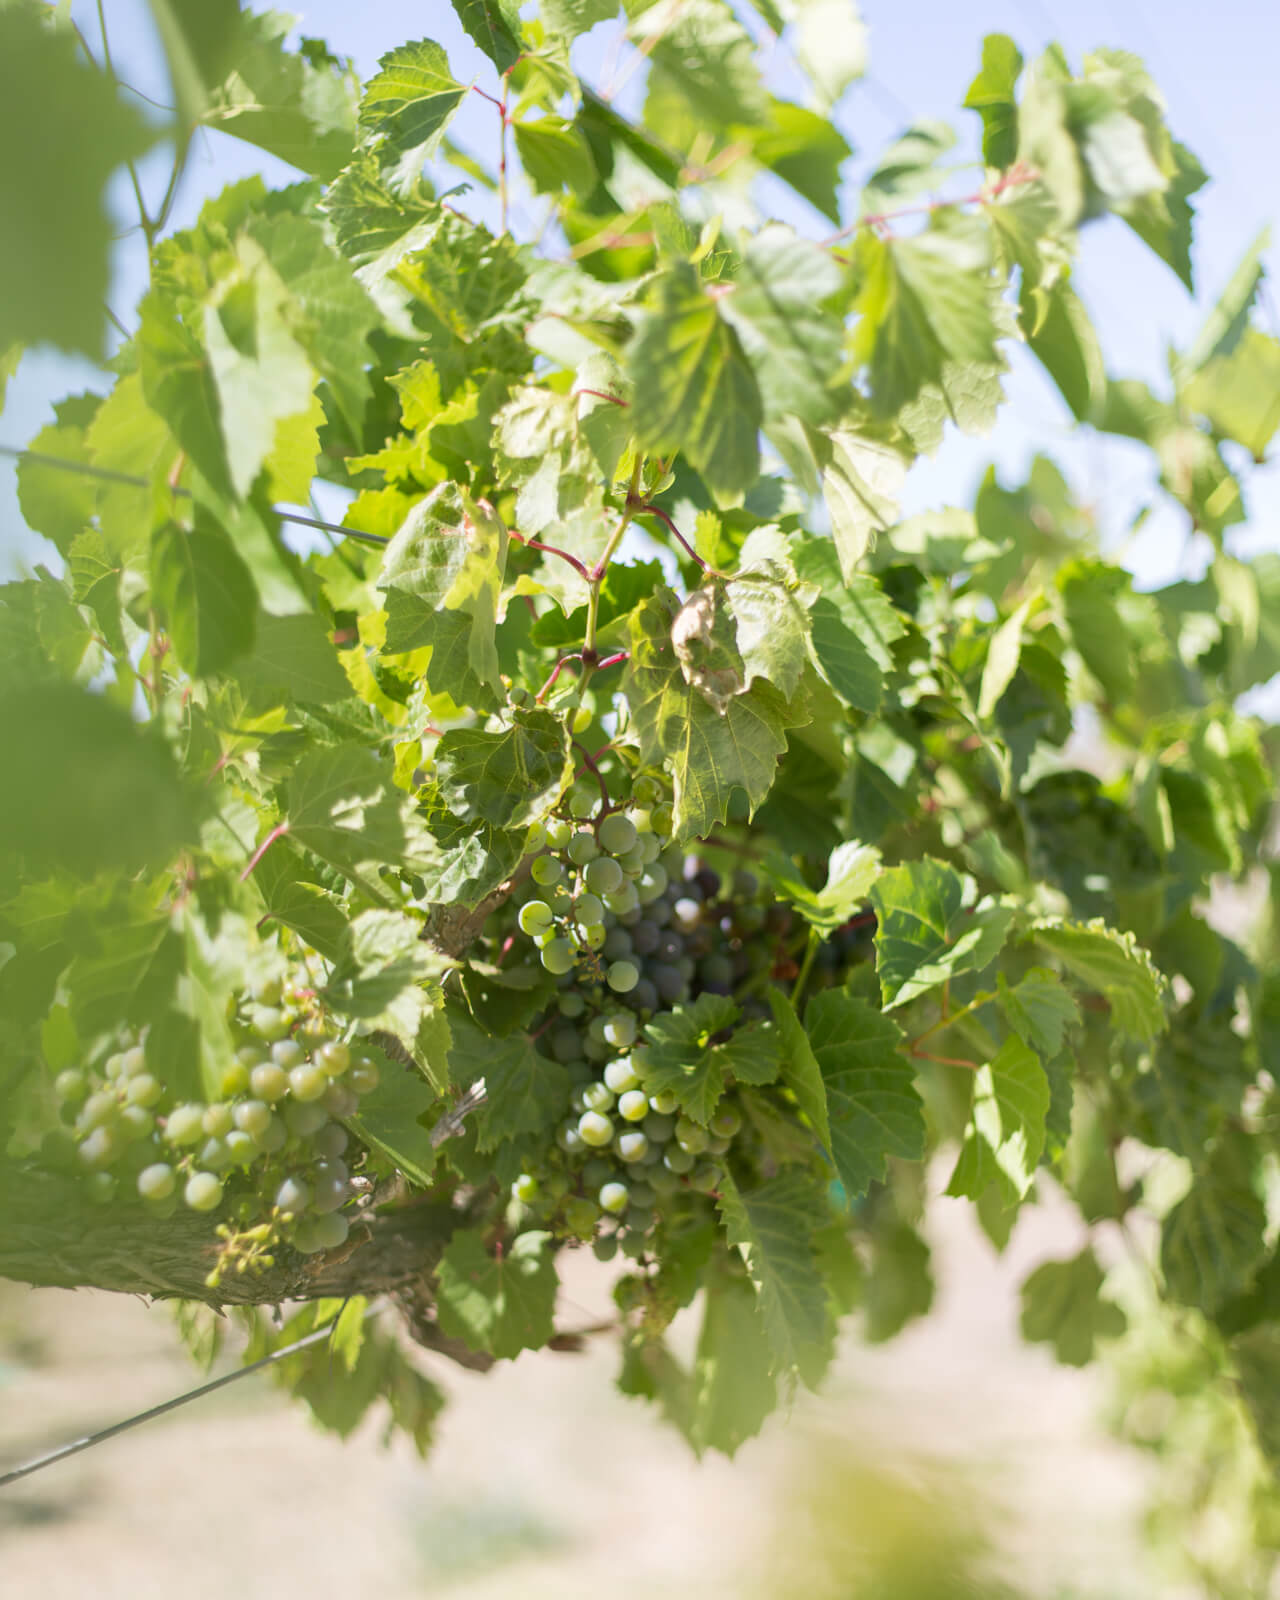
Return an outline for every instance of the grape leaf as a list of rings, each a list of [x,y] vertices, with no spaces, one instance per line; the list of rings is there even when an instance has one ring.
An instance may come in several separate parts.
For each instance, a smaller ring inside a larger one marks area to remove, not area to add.
[[[1012,909],[989,898],[975,904],[976,891],[972,882],[944,863],[928,857],[883,871],[869,894],[878,919],[876,936],[877,968],[886,1009],[904,1004],[954,976],[984,969],[1002,949],[1013,919]]]
[[[876,1226],[871,1237],[871,1261],[863,1283],[864,1336],[869,1344],[882,1343],[896,1336],[908,1322],[929,1312],[934,1298],[934,1281],[930,1271],[930,1251],[926,1242],[913,1228],[891,1214]]]
[[[696,1451],[717,1450],[732,1458],[741,1444],[756,1434],[777,1403],[776,1384],[773,1374],[771,1352],[751,1284],[725,1276],[708,1286],[694,1364],[689,1439]]]
[[[792,545],[795,569],[801,580],[816,585],[820,592],[810,611],[812,652],[819,671],[834,691],[853,709],[874,713],[881,708],[884,677],[893,669],[892,646],[905,632],[905,624],[873,575],[859,571],[843,578],[835,545],[828,541],[807,537]]]
[[[346,914],[337,896],[301,875],[297,853],[282,846],[270,850],[258,861],[251,880],[261,896],[265,910],[264,921],[272,919],[293,930],[310,947],[330,961],[340,959],[348,924]]]
[[[757,478],[759,466],[757,432],[763,419],[762,399],[754,371],[746,358],[738,336],[722,314],[718,302],[706,292],[693,268],[682,264],[658,275],[649,285],[638,330],[627,352],[627,373],[634,390],[631,418],[638,444],[657,453],[683,453],[715,494],[730,499],[745,492]]]
[[[471,666],[469,653],[474,621],[463,612],[441,609],[426,600],[393,587],[385,595],[387,622],[384,650],[386,654],[412,653],[429,646],[432,654],[423,671],[428,686],[434,694],[447,694],[456,705],[494,711],[498,702],[491,689],[476,676]]]
[[[234,662],[233,672],[252,703],[259,707],[272,707],[286,700],[327,706],[348,697],[352,692],[322,620],[312,612],[284,616],[258,615],[252,649]]]
[[[812,1053],[821,1071],[830,1121],[830,1148],[847,1195],[851,1200],[864,1193],[872,1182],[884,1179],[889,1155],[917,1161],[923,1157],[925,1133],[922,1102],[913,1086],[914,1068],[899,1051],[903,1033],[892,1021],[845,992],[832,989],[814,997],[805,1011],[805,1028]]]
[[[695,1002],[655,1016],[645,1025],[644,1084],[650,1094],[675,1094],[684,1113],[703,1125],[708,1123],[725,1088],[725,1068],[730,1065],[727,1045],[710,1043],[712,1035],[732,1025],[741,1014],[737,1005],[727,998],[704,992]]]
[[[751,39],[724,0],[660,0],[637,16],[629,29],[631,39],[650,56],[656,78],[679,93],[699,119],[711,118],[723,124],[751,124],[765,119],[766,99]]]
[[[908,463],[900,447],[846,426],[824,431],[807,429],[806,434],[820,478],[823,498],[829,514],[841,573],[850,586],[856,581],[858,565],[874,547],[877,535],[898,521],[897,497],[905,480]]]
[[[778,988],[770,988],[769,998],[777,1028],[782,1057],[781,1080],[792,1092],[801,1111],[809,1120],[824,1149],[831,1150],[831,1134],[826,1089],[822,1071],[814,1055],[808,1038],[788,998]]]
[[[47,27],[37,6],[9,5],[0,10],[0,138],[6,151],[21,152],[21,159],[8,159],[0,192],[0,233],[11,241],[22,239],[22,250],[8,249],[0,260],[0,351],[19,341],[34,345],[46,341],[97,360],[103,356],[107,321],[103,307],[108,288],[112,230],[104,205],[104,191],[113,172],[125,162],[141,156],[157,137],[137,108],[118,95],[110,77],[84,58],[71,29]]]
[[[1198,1175],[1187,1195],[1166,1216],[1162,1229],[1160,1262],[1167,1294],[1175,1300],[1211,1313],[1230,1297],[1246,1288],[1265,1251],[1264,1231],[1266,1223],[1264,1207],[1239,1174],[1214,1170]]]
[[[1056,975],[1044,968],[1034,967],[1011,989],[1002,974],[997,974],[997,999],[1006,1020],[1023,1042],[1047,1058],[1056,1057],[1060,1052],[1066,1030],[1079,1025],[1080,1017],[1078,1006]]]
[[[1138,1040],[1150,1040],[1166,1028],[1165,1001],[1167,981],[1134,936],[1107,927],[1100,919],[1084,924],[1048,919],[1033,924],[1031,933],[1036,942],[1061,961],[1073,978],[1107,998],[1115,1026]]]
[[[394,786],[390,771],[372,751],[352,743],[309,752],[296,764],[287,786],[286,824],[293,840],[359,882],[375,902],[385,902],[386,895],[366,869],[372,863],[390,863],[409,872],[434,860],[434,841],[409,798]]]
[[[674,786],[675,826],[677,837],[702,836],[727,819],[731,793],[736,787],[745,790],[751,811],[760,804],[773,782],[778,757],[787,749],[783,730],[791,718],[776,691],[761,682],[730,699],[722,715],[685,681],[672,644],[672,629],[679,606],[670,591],[660,591],[631,614],[631,654],[625,679],[643,760],[670,770]]]
[[[1106,401],[1107,377],[1099,339],[1086,309],[1065,277],[1060,277],[1048,291],[1037,291],[1035,327],[1029,336],[1030,346],[1057,386],[1073,415],[1079,421],[1093,421]]]
[[[739,1248],[758,1294],[758,1306],[777,1370],[804,1369],[826,1342],[826,1290],[815,1260],[812,1239],[816,1226],[824,1220],[825,1206],[822,1190],[811,1175],[793,1168],[744,1193],[728,1174],[722,1178],[717,1204],[729,1244]]]
[[[752,154],[761,165],[773,172],[833,223],[840,222],[838,193],[841,164],[852,154],[851,147],[837,128],[815,112],[782,100],[770,98],[767,125],[752,128]]]
[[[455,816],[463,822],[483,821],[502,828],[525,826],[549,810],[573,778],[568,735],[562,719],[544,710],[527,710],[514,712],[507,730],[453,729],[444,734],[435,747],[433,770],[443,798],[449,803]]]
[[[1024,1282],[1021,1291],[1021,1333],[1027,1341],[1052,1343],[1059,1362],[1080,1368],[1094,1359],[1097,1339],[1115,1337],[1125,1330],[1127,1318],[1121,1308],[1099,1296],[1104,1276],[1090,1247],[1071,1260],[1043,1262]]]
[[[811,80],[820,109],[829,111],[852,83],[866,71],[868,29],[854,0],[792,0],[788,10],[794,14],[795,28],[793,48],[797,62]]]
[[[972,1120],[966,1132],[963,1146],[946,1193],[978,1199],[989,1184],[997,1184],[1008,1206],[1024,1198],[1030,1189],[1045,1142],[1045,1122],[1051,1100],[1048,1080],[1038,1055],[1015,1036],[1007,1038],[993,1061],[979,1069],[975,1077]]]
[[[390,151],[397,157],[412,155],[405,168],[431,157],[468,89],[451,75],[447,57],[440,45],[426,39],[402,45],[379,58],[380,71],[365,84],[358,115],[361,131],[369,138],[385,140]]]
[[[794,416],[815,425],[830,420],[840,408],[834,385],[842,364],[842,328],[839,318],[823,306],[840,287],[840,272],[830,255],[780,224],[770,224],[748,242],[730,291],[719,302],[721,313],[737,332],[760,388],[765,418]]]
[[[230,503],[235,500],[221,425],[220,400],[209,355],[179,315],[176,304],[155,287],[142,298],[137,338],[141,387],[148,407],[165,421],[173,437],[215,493]]]
[[[450,1061],[454,1080],[467,1085],[482,1076],[486,1082],[487,1099],[477,1118],[477,1148],[483,1153],[494,1151],[500,1143],[534,1133],[544,1133],[567,1112],[571,1081],[568,1072],[560,1063],[535,1051],[526,1036],[517,1032],[497,1041],[489,1037],[467,1019],[460,1018],[450,1009],[451,1038]]]
[[[813,891],[790,861],[776,852],[771,853],[763,860],[763,870],[776,890],[793,906],[818,934],[828,935],[847,921],[866,898],[881,870],[880,854],[876,849],[854,840],[845,842],[834,849],[829,859],[826,884],[821,890]]]
[[[358,1109],[347,1121],[358,1139],[369,1146],[419,1188],[429,1187],[437,1155],[429,1134],[439,1094],[418,1072],[391,1060],[383,1053],[361,1040],[361,1054],[370,1055],[380,1070],[377,1088],[360,1096]]]
[[[151,592],[165,623],[179,664],[194,677],[206,677],[221,671],[253,647],[258,596],[251,574],[225,533],[214,524],[199,520],[188,530],[169,520],[159,526],[153,534],[151,552]]]
[[[489,1254],[484,1231],[464,1228],[453,1235],[441,1259],[437,1273],[436,1301],[439,1326],[446,1335],[463,1339],[473,1350],[486,1351],[502,1359],[513,1359],[521,1350],[541,1348],[552,1337],[558,1280],[548,1232],[531,1231],[518,1235],[499,1256]]]
[[[988,34],[983,41],[981,70],[968,89],[963,106],[978,112],[983,124],[983,157],[987,166],[1005,169],[1013,163],[1017,148],[1017,108],[1014,91],[1023,65],[1023,59],[1012,39],[1003,34]]]
[[[518,5],[511,0],[451,0],[455,14],[466,32],[500,72],[505,73],[514,66],[521,53],[521,31]],[[549,17],[543,17],[548,26],[552,25]]]

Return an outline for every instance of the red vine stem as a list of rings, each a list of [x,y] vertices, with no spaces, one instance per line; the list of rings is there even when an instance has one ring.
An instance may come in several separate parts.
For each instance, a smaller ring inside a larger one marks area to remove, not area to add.
[[[640,502],[632,505],[636,513],[652,515],[663,523],[696,564],[708,575],[726,581],[731,581],[731,575],[718,571],[701,558],[686,538],[682,535],[672,519],[664,510],[649,502]]]
[[[585,395],[602,399],[623,408],[629,408],[630,404],[627,400],[599,390],[588,388],[574,390],[574,397]]]
[[[570,564],[587,583],[593,582],[591,572],[578,558],[560,548],[521,534],[514,529],[510,529],[510,536],[523,546],[555,555]]]
[[[253,872],[267,851],[274,842],[289,831],[290,823],[286,818],[272,830],[254,852],[246,866],[241,873],[239,881],[244,882]]]
[[[582,661],[581,653],[571,653],[561,658],[544,684],[535,697],[535,703],[541,703],[556,683],[561,672],[566,665],[573,661]]]
[[[844,228],[829,236],[823,243],[831,245],[865,227],[877,229],[886,227],[898,218],[912,215],[931,214],[941,210],[986,203],[994,199],[1007,190],[1037,180],[1040,176],[1038,170],[1025,163],[1016,163],[995,182],[971,194],[953,199],[941,199],[888,212],[863,214]]]

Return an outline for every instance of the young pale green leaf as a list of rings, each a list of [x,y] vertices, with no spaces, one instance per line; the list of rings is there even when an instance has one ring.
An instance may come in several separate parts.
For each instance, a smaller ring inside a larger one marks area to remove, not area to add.
[[[627,350],[627,373],[635,391],[630,416],[639,445],[659,453],[683,453],[715,494],[731,500],[749,490],[759,471],[757,433],[763,419],[763,404],[756,377],[734,329],[727,323],[715,298],[701,285],[695,269],[682,263],[657,276],[649,285],[637,334]]]
[[[1029,340],[1032,349],[1055,383],[1077,421],[1093,421],[1106,401],[1107,377],[1099,339],[1086,309],[1064,275],[1047,291],[1036,291],[1036,314]]]
[[[913,1085],[914,1067],[899,1051],[903,1036],[896,1024],[861,1001],[840,990],[829,990],[815,997],[806,1008],[805,1026],[810,1048],[822,1074],[830,1123],[830,1148],[840,1180],[850,1200],[866,1192],[872,1182],[884,1179],[889,1155],[915,1161],[923,1157],[925,1133],[923,1105]]]
[[[1015,91],[1024,61],[1012,39],[1003,34],[989,34],[983,41],[981,70],[970,85],[963,103],[966,108],[977,111],[983,123],[983,155],[987,166],[1005,169],[1013,163],[1017,148],[1017,110]]]
[[[322,992],[326,1004],[339,1013],[414,1036],[424,1010],[441,1001],[438,981],[448,963],[422,939],[422,922],[402,912],[369,909],[358,914],[347,926],[342,948]]]
[[[991,1183],[998,1185],[1008,1207],[1017,1203],[1029,1193],[1044,1145],[1051,1090],[1039,1056],[1016,1036],[1009,1036],[992,1062],[980,1068],[975,1077],[972,1119],[946,1193],[978,1200]]]
[[[1067,1029],[1080,1025],[1079,1007],[1056,975],[1043,967],[1035,967],[1026,973],[1014,987],[1010,988],[1001,973],[997,975],[997,999],[1005,1019],[1023,1041],[1047,1059],[1059,1055]]]
[[[437,1155],[430,1137],[430,1127],[439,1104],[437,1091],[413,1070],[389,1059],[382,1051],[370,1048],[367,1041],[361,1041],[361,1053],[370,1055],[380,1070],[377,1088],[361,1096],[357,1112],[348,1120],[354,1134],[401,1172],[418,1188],[429,1187]]]
[[[620,0],[543,0],[539,14],[544,26],[553,34],[571,40],[587,32],[597,24],[615,18],[620,8]]]
[[[582,194],[589,194],[599,179],[588,142],[578,126],[557,115],[547,114],[537,119],[518,119],[511,126],[522,168],[535,192],[556,195],[565,189]]]
[[[991,636],[981,681],[978,705],[978,716],[983,722],[991,718],[997,704],[1011,683],[1017,671],[1023,642],[1023,630],[1028,616],[1035,602],[1035,597],[1027,597]]]
[[[209,355],[178,315],[177,306],[158,289],[153,289],[142,299],[137,339],[141,384],[146,403],[167,425],[173,438],[194,464],[215,494],[232,503],[235,499],[222,430],[220,400]]]
[[[632,20],[629,32],[632,41],[649,55],[653,72],[662,86],[669,86],[686,101],[695,116],[725,124],[751,124],[765,120],[767,102],[751,39],[724,0],[660,0]]]
[[[0,235],[23,246],[7,248],[0,260],[0,351],[18,341],[33,345],[45,342],[100,360],[103,355],[107,321],[103,306],[108,287],[112,230],[104,205],[104,190],[114,170],[145,152],[156,137],[137,107],[118,94],[110,76],[84,57],[70,28],[46,26],[38,7],[13,4],[0,9],[0,139],[10,155],[0,193]]]
[[[1132,933],[1122,933],[1095,919],[1085,924],[1057,920],[1036,922],[1030,934],[1044,950],[1057,958],[1072,976],[1107,999],[1115,1027],[1139,1040],[1151,1040],[1168,1026],[1165,1010],[1167,980]]]
[[[828,112],[856,80],[862,77],[866,69],[868,29],[854,0],[789,0],[786,10],[794,24],[793,49],[797,63],[809,78],[821,109]]]
[[[1150,191],[1119,208],[1119,213],[1128,225],[1158,257],[1172,269],[1190,292],[1195,290],[1191,250],[1193,239],[1194,210],[1189,199],[1210,181],[1195,154],[1175,139],[1171,143],[1172,161],[1163,163],[1168,181],[1163,189]]]
[[[793,1168],[744,1193],[729,1175],[722,1177],[717,1204],[729,1244],[739,1248],[758,1294],[758,1305],[777,1371],[804,1369],[826,1341],[826,1290],[813,1253],[813,1232],[825,1220],[826,1204],[822,1186],[809,1174]]]
[[[506,730],[451,729],[436,744],[433,768],[441,793],[457,818],[465,822],[486,822],[499,827],[525,827],[550,809],[572,779],[568,733],[561,719],[549,712],[536,709],[516,712]]]
[[[179,664],[194,677],[206,677],[220,672],[252,649],[255,638],[258,597],[251,573],[224,532],[212,523],[199,520],[188,530],[169,520],[159,526],[153,535],[151,550],[151,582],[153,599],[163,618]]]
[[[805,430],[819,474],[823,498],[829,514],[840,568],[846,582],[852,583],[859,564],[874,546],[877,536],[898,521],[898,496],[904,483],[909,462],[900,448],[847,426],[825,431]]]
[[[758,680],[774,686],[786,699],[796,694],[808,656],[809,616],[795,587],[778,563],[769,561],[740,572],[724,590],[724,599],[732,619],[737,653],[740,657],[745,686]]]
[[[881,708],[883,679],[893,668],[892,646],[906,631],[904,622],[871,573],[855,572],[846,579],[842,576],[835,546],[829,541],[807,537],[791,545],[795,570],[802,581],[815,585],[819,593],[810,610],[812,652],[819,671],[836,694],[854,709],[874,714]]]
[[[287,786],[286,823],[292,839],[341,871],[361,881],[366,893],[376,902],[385,902],[386,895],[365,870],[371,863],[388,863],[409,871],[432,864],[435,848],[433,839],[408,796],[394,786],[390,769],[364,746],[349,744],[311,750],[294,767]]]
[[[1256,461],[1261,461],[1280,424],[1280,402],[1276,387],[1280,380],[1280,340],[1250,327],[1228,355],[1214,357],[1180,389],[1180,400],[1206,417],[1217,434],[1243,445]]]
[[[886,1009],[904,1004],[952,977],[984,969],[1001,950],[1013,919],[1012,908],[988,899],[975,904],[974,884],[944,863],[928,857],[883,871],[869,894],[877,916],[877,970]]]
[[[827,936],[848,921],[866,898],[882,869],[878,849],[855,840],[846,842],[834,848],[829,858],[826,883],[821,890],[813,891],[789,859],[777,852],[770,853],[761,864],[772,886],[793,906],[818,934]]]
[[[28,527],[49,539],[64,556],[93,517],[98,498],[98,487],[88,475],[28,457],[17,462],[17,494],[22,516]],[[92,460],[87,430],[95,412],[91,397],[83,397],[71,408],[64,402],[62,419],[41,429],[29,444],[33,454],[81,466]]]
[[[432,155],[468,89],[455,80],[450,71],[447,57],[441,46],[429,40],[419,40],[401,46],[379,58],[380,72],[366,83],[359,107],[359,127],[367,138],[383,141],[395,157],[412,156],[415,163]]]
[[[730,290],[720,302],[720,312],[736,331],[759,384],[765,418],[796,417],[815,425],[829,421],[841,408],[834,386],[843,361],[843,330],[839,317],[823,306],[840,289],[841,273],[829,253],[779,224],[770,224],[747,243]]]
[[[871,1260],[863,1284],[864,1337],[871,1344],[884,1342],[896,1336],[908,1322],[929,1312],[933,1302],[935,1285],[930,1269],[931,1256],[928,1244],[911,1226],[891,1215],[874,1230],[871,1239]]]
[[[342,255],[357,266],[356,278],[371,293],[377,290],[403,257],[425,247],[441,220],[441,208],[425,184],[391,186],[375,151],[361,148],[326,191],[323,209],[333,225],[335,240]]]
[[[1134,687],[1136,669],[1132,635],[1120,604],[1131,589],[1131,577],[1123,568],[1098,561],[1078,558],[1062,566],[1057,579],[1065,617],[1073,643],[1088,668],[1111,700],[1121,703]]]
[[[451,0],[454,12],[465,31],[489,59],[500,73],[505,73],[515,65],[521,54],[521,28],[517,0]],[[544,20],[551,27],[550,19],[543,12]]]
[[[782,1054],[781,1081],[794,1094],[798,1106],[813,1128],[825,1150],[830,1151],[832,1141],[826,1090],[823,1075],[807,1036],[788,998],[778,988],[769,988],[769,998],[778,1032],[779,1046]]]
[[[396,588],[386,590],[387,627],[383,650],[387,655],[408,654],[427,648],[432,652],[423,673],[433,694],[447,694],[456,705],[487,711],[496,710],[498,702],[492,690],[474,674],[469,656],[474,622],[465,612],[440,609],[429,601]]]
[[[212,91],[225,80],[239,43],[241,16],[238,0],[150,0],[150,8],[164,49],[180,121],[192,128],[201,120]]]
[[[308,947],[334,963],[341,958],[347,935],[348,923],[346,913],[338,897],[304,875],[297,853],[282,843],[271,849],[260,859],[252,874],[252,883],[260,895],[265,909],[264,923],[274,921],[292,930]]]
[[[344,674],[323,621],[312,612],[285,616],[257,616],[254,642],[249,653],[234,661],[234,674],[250,701],[262,710],[289,701],[327,705],[349,697],[352,689]]]
[[[246,141],[313,176],[326,180],[333,178],[351,158],[356,132],[357,79],[349,64],[333,56],[313,40],[297,51],[287,49],[284,42],[293,25],[293,18],[281,12],[242,13],[230,72],[209,96],[204,122],[220,131]]]
[[[1271,235],[1269,225],[1252,241],[1217,301],[1210,309],[1194,340],[1176,359],[1175,378],[1180,384],[1216,358],[1230,356],[1249,327],[1249,318],[1264,278],[1263,256],[1270,249]]]
[[[711,1036],[736,1022],[740,1014],[738,1006],[726,997],[705,993],[692,1003],[655,1016],[645,1026],[645,1087],[651,1094],[675,1093],[684,1112],[702,1125],[708,1123],[724,1090],[728,1046],[711,1044]]]
[[[742,787],[753,811],[772,786],[778,758],[786,750],[785,727],[791,719],[777,692],[761,683],[730,699],[722,715],[684,679],[672,642],[672,629],[678,609],[674,595],[661,590],[631,616],[631,656],[627,670],[627,690],[643,759],[671,771],[674,786],[675,826],[678,837],[703,836],[727,819],[731,793]]]
[[[1045,1262],[1024,1281],[1021,1290],[1021,1333],[1027,1341],[1052,1343],[1058,1361],[1079,1368],[1094,1360],[1097,1339],[1116,1337],[1125,1330],[1127,1320],[1121,1308],[1099,1296],[1104,1277],[1091,1248],[1087,1248],[1071,1260]]]
[[[991,256],[990,229],[984,218],[941,211],[928,231],[911,237],[886,241],[867,231],[859,236],[855,250],[860,287],[854,308],[859,316],[851,337],[855,360],[869,368],[873,400],[879,415],[891,415],[913,400],[927,383],[942,384],[948,362],[994,365],[998,362],[996,343],[1000,335],[988,273]]]
[[[437,1315],[442,1332],[464,1340],[473,1350],[485,1351],[501,1359],[512,1359],[523,1350],[540,1348],[552,1337],[558,1282],[549,1232],[520,1233],[499,1256],[490,1254],[483,1230],[466,1228],[454,1234],[439,1264],[436,1289]]]
[[[782,100],[770,99],[767,124],[750,129],[754,159],[778,176],[831,222],[840,223],[839,197],[840,169],[853,150],[838,129],[818,113]]]

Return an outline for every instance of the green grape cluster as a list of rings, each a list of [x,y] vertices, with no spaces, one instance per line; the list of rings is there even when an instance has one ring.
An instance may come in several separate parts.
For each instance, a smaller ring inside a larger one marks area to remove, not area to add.
[[[273,1235],[307,1254],[343,1244],[349,1231],[348,1207],[356,1192],[348,1160],[350,1135],[343,1123],[378,1082],[378,1068],[370,1058],[356,1054],[316,1008],[310,990],[272,978],[256,986],[236,1022],[244,1041],[222,1076],[219,1096],[205,1102],[174,1099],[144,1037],[129,1038],[97,1065],[63,1069],[53,1088],[74,1148],[74,1159],[94,1199],[107,1202],[132,1189],[157,1217],[171,1216],[180,1204],[199,1212],[226,1210],[246,1224],[268,1217]]]

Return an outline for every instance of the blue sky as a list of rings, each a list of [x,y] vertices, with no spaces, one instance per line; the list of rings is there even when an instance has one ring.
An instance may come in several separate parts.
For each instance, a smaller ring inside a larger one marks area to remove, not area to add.
[[[1117,221],[1087,229],[1074,281],[1095,319],[1112,372],[1164,386],[1168,344],[1186,342],[1248,244],[1280,208],[1276,168],[1280,136],[1274,64],[1280,59],[1280,8],[1249,0],[1221,0],[1211,9],[1182,0],[1019,0],[991,0],[963,7],[950,0],[865,0],[864,15],[870,30],[870,72],[842,101],[836,118],[857,153],[849,167],[848,204],[871,161],[911,120],[934,117],[954,122],[961,136],[960,154],[976,151],[977,117],[958,111],[987,31],[1009,32],[1027,57],[1057,39],[1075,62],[1101,44],[1129,49],[1142,56],[1166,95],[1173,132],[1196,152],[1213,181],[1197,198],[1196,299]],[[1148,586],[1198,569],[1206,553],[1187,539],[1185,514],[1161,502],[1143,449],[1078,427],[1034,362],[1014,348],[1007,406],[993,436],[982,441],[952,436],[936,458],[918,464],[907,483],[907,510],[967,502],[988,463],[995,460],[1005,481],[1016,481],[1037,449],[1058,457],[1082,497],[1095,506],[1103,536]],[[462,33],[446,0],[381,0],[353,7],[348,0],[314,0],[301,8],[301,28],[353,57],[363,77],[375,71],[378,56],[407,38],[433,36],[446,47],[456,76],[492,86],[492,68]],[[81,388],[104,389],[108,380],[89,365],[37,350],[24,359],[0,420],[0,442],[20,446],[50,417],[52,400]],[[207,132],[198,142],[174,211],[175,226],[191,221],[206,196],[251,171],[285,183],[297,174],[237,141]],[[107,0],[106,12],[117,69],[128,83],[164,102],[168,85],[144,0]],[[145,282],[145,255],[126,182],[110,195],[122,231],[110,303],[125,323]],[[39,561],[57,563],[53,549],[23,526],[17,507],[11,465],[0,460],[0,578]],[[1280,468],[1255,471],[1246,487],[1252,518],[1231,540],[1240,551],[1280,547]],[[494,110],[473,95],[452,130],[463,145],[490,162],[497,141]],[[576,46],[579,71],[595,84],[606,70],[615,25],[604,25]],[[154,202],[168,179],[167,151],[160,149],[143,169],[143,186]],[[98,38],[93,0],[74,0],[71,9],[90,41]],[[1135,512],[1150,502],[1157,507],[1136,538],[1124,539]]]

